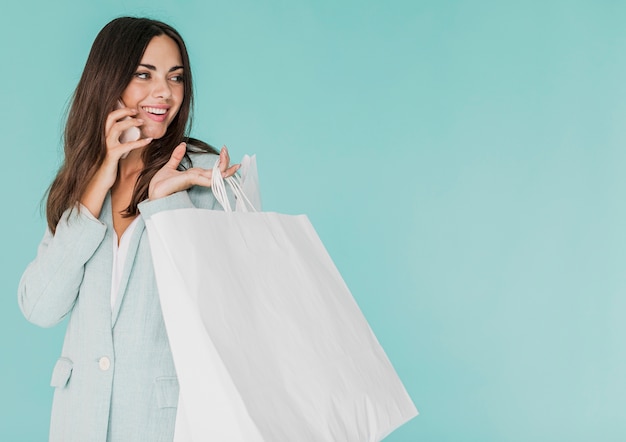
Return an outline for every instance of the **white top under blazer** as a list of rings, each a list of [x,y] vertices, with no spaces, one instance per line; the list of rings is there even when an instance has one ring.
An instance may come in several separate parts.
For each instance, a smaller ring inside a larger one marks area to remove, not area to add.
[[[111,309],[114,310],[122,276],[131,238],[140,217],[139,214],[129,225],[123,233],[118,246],[118,240],[116,232],[112,235],[113,261],[112,276],[111,287]]]

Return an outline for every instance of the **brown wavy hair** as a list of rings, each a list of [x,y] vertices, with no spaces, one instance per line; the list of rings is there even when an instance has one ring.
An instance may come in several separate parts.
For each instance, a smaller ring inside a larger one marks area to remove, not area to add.
[[[53,234],[63,213],[68,209],[74,208],[84,192],[89,182],[103,162],[106,155],[105,124],[108,114],[114,110],[117,102],[131,80],[152,37],[166,35],[176,42],[180,51],[184,70],[184,95],[181,107],[162,138],[154,140],[145,148],[142,156],[144,167],[137,180],[130,203],[123,214],[127,216],[134,216],[138,213],[137,204],[148,197],[149,182],[155,174],[168,160],[174,148],[182,141],[186,141],[202,151],[217,153],[214,148],[203,142],[187,137],[191,124],[191,114],[193,102],[193,85],[188,53],[183,39],[175,29],[162,22],[145,18],[121,17],[110,22],[98,34],[93,44],[81,77],[72,98],[64,133],[64,161],[49,189],[46,206],[47,223]],[[192,163],[186,154],[186,164]]]

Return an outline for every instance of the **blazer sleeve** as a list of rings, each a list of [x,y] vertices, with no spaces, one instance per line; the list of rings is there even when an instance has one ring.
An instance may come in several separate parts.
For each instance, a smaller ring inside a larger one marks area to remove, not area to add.
[[[81,209],[75,208],[66,210],[59,222],[54,236],[48,228],[38,248],[37,256],[27,267],[20,281],[18,291],[18,303],[26,319],[35,324],[44,327],[49,327],[58,323],[71,311],[76,300],[83,277],[85,263],[89,260],[103,240],[106,232],[106,225],[91,215],[86,208]]]

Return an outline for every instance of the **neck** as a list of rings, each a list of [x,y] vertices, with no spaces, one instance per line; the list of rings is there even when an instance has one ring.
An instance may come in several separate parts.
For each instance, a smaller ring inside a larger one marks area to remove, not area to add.
[[[144,166],[142,158],[142,149],[136,149],[128,153],[126,157],[120,160],[118,166],[118,180],[135,179],[143,169]]]

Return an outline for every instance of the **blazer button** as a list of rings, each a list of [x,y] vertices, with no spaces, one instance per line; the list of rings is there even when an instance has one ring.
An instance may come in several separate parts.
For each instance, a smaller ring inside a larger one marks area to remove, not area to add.
[[[99,364],[99,368],[104,371],[107,371],[110,367],[110,361],[108,357],[104,356],[105,357],[101,357],[98,362]]]

